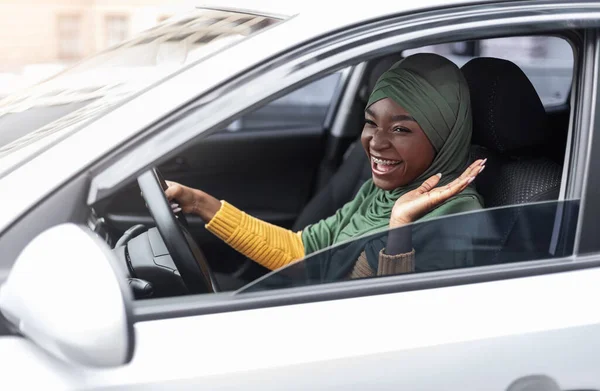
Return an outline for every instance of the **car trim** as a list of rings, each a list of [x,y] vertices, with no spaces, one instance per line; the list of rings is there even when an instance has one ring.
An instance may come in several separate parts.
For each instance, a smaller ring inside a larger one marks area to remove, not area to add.
[[[588,152],[582,159],[582,173],[581,177],[583,192],[580,208],[577,231],[578,235],[575,238],[574,248],[577,253],[591,253],[599,250],[600,246],[598,242],[598,220],[600,216],[600,208],[598,204],[600,185],[597,174],[591,175],[592,168],[595,162],[599,161],[598,156],[600,152],[600,138],[598,134],[597,124],[600,120],[600,110],[598,96],[599,91],[597,85],[599,79],[600,55],[600,30],[597,29],[589,33],[589,38],[593,44],[588,55],[592,59],[593,63],[588,62],[586,71],[592,75],[586,84],[589,91],[587,96],[590,107],[587,122],[588,136],[585,141]]]
[[[344,99],[346,95],[346,91],[350,88],[350,84],[352,81],[353,76],[357,71],[357,66],[344,68],[341,72],[340,77],[333,94],[323,123],[323,129],[330,130],[335,126],[336,113],[344,111],[345,106]],[[330,132],[333,136],[333,131]]]
[[[586,160],[590,150],[590,145],[591,139],[590,132],[582,132],[581,129],[591,129],[591,117],[590,113],[594,111],[588,102],[592,101],[595,90],[590,84],[590,81],[597,80],[594,76],[594,67],[593,63],[594,55],[593,51],[597,50],[594,42],[589,36],[592,32],[586,31],[583,38],[583,43],[576,67],[574,69],[574,87],[573,96],[577,97],[573,102],[571,109],[569,131],[570,138],[567,141],[567,148],[565,156],[563,171],[577,172],[581,175],[570,175],[566,189],[566,197],[575,197],[582,194],[585,180],[585,168],[587,164]]]
[[[564,37],[571,46],[573,50],[573,72],[570,91],[567,100],[563,106],[570,110],[569,117],[566,146],[565,149],[565,155],[563,161],[563,168],[561,176],[562,180],[559,192],[559,199],[577,198],[577,194],[581,194],[581,188],[575,185],[573,178],[569,177],[569,172],[574,170],[574,156],[576,156],[575,149],[583,147],[581,143],[574,141],[577,134],[574,130],[579,128],[576,124],[576,117],[577,107],[573,107],[572,102],[580,102],[580,98],[581,89],[580,87],[584,63],[583,56],[584,49],[586,44],[585,35],[577,32],[573,32]],[[574,96],[579,98],[573,100]]]
[[[353,67],[353,71],[349,79],[345,90],[341,99],[340,106],[338,112],[338,114],[333,122],[331,129],[331,136],[338,137],[349,136],[343,132],[349,119],[349,114],[352,107],[352,103],[356,96],[361,85],[361,81],[365,71],[367,63],[365,62],[361,62]]]
[[[275,13],[267,11],[255,10],[242,8],[222,6],[216,5],[206,4],[197,6],[194,8],[201,9],[228,12],[244,14],[262,17],[272,18],[281,20],[285,20],[297,15],[297,13],[287,14]]]

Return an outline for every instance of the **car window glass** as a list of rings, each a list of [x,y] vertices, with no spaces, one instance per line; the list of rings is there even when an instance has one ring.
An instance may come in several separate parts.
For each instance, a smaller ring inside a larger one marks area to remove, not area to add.
[[[311,127],[323,127],[328,112],[335,100],[336,94],[341,78],[341,72],[337,72],[313,82],[265,105],[235,121],[225,129],[230,132],[293,129]]]
[[[449,43],[429,46],[403,51],[404,56],[420,52],[431,52],[441,54],[453,61],[460,67],[474,57],[491,57],[505,59],[513,62],[521,68],[535,87],[545,107],[560,105],[566,103],[569,95],[573,71],[573,52],[569,43],[561,38],[550,36],[524,36]]]
[[[579,201],[550,201],[546,202],[517,205],[446,216],[405,226],[392,231],[384,230],[339,244],[310,255],[304,259],[272,273],[242,288],[239,293],[250,292],[336,282],[363,277],[382,277],[401,273],[382,271],[380,261],[380,252],[385,250],[388,239],[395,238],[390,233],[409,229],[415,253],[413,270],[403,273],[415,273],[504,264],[570,256],[573,251],[574,234],[579,206]],[[368,264],[369,272],[357,272],[354,268],[361,256]]]
[[[281,21],[273,17],[247,14],[237,12],[193,9],[176,16],[118,45],[80,62],[46,81],[24,90],[16,92],[0,100],[0,159],[48,137],[66,136],[77,130],[78,125],[95,118],[126,99],[188,66],[205,58],[229,45],[233,45]],[[25,156],[35,156],[36,147],[31,147],[31,153]],[[11,167],[0,165],[0,172]]]

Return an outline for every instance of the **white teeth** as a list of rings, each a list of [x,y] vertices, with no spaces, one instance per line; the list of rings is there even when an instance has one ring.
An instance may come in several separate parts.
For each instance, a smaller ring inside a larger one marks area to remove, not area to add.
[[[390,165],[396,165],[402,163],[399,161],[385,160],[376,158],[372,156],[371,158],[373,162],[377,163],[375,164]]]

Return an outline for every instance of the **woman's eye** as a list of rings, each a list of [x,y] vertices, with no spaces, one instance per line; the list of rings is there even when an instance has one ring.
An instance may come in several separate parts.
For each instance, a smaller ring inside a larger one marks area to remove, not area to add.
[[[366,119],[365,120],[365,125],[373,126],[376,127],[376,125],[373,121]]]
[[[393,132],[397,132],[410,133],[411,131],[410,129],[402,127],[397,127],[393,129]]]

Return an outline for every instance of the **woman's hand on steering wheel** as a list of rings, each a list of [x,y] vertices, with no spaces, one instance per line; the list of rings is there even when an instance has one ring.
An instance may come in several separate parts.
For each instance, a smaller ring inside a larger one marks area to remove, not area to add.
[[[169,201],[169,202],[174,203],[175,211],[179,208],[185,213],[198,215],[207,223],[211,220],[221,207],[220,201],[206,193],[200,190],[185,186],[173,181],[165,181],[169,187],[165,191],[165,195]]]
[[[177,207],[179,207],[185,213],[194,213],[198,208],[199,204],[198,195],[196,190],[186,186],[180,184],[176,182],[169,181],[165,181],[169,187],[165,191],[165,195],[170,202],[176,202]]]
[[[471,164],[457,179],[442,187],[436,188],[441,178],[441,174],[434,175],[428,179],[418,188],[405,194],[396,201],[393,208],[390,219],[390,228],[396,228],[413,222],[447,200],[463,191],[485,167],[486,160],[480,159]]]

